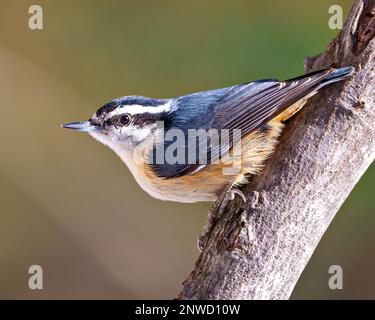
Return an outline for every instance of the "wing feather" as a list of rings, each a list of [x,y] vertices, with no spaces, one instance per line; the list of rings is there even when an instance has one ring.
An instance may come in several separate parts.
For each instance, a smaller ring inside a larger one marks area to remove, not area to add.
[[[177,123],[184,123],[180,119],[191,116],[189,123],[196,123],[195,129],[208,129],[213,128],[219,130],[229,129],[229,143],[212,146],[209,140],[207,152],[207,164],[188,164],[190,163],[172,165],[168,164],[155,165],[154,170],[160,177],[167,178],[177,177],[197,172],[225,155],[232,147],[233,129],[240,129],[242,137],[258,129],[293,104],[321,87],[324,82],[335,69],[326,69],[282,82],[273,79],[257,81],[222,89],[204,92],[183,97],[177,99],[178,106],[176,110],[175,121],[170,127],[178,127]],[[203,146],[198,144],[196,152],[199,155],[199,148]],[[185,131],[189,128],[180,128]]]

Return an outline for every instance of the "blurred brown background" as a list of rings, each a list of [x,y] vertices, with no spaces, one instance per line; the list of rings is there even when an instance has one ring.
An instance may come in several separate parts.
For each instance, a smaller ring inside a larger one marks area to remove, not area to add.
[[[206,220],[209,203],[191,205],[163,202],[151,198],[140,189],[118,157],[87,135],[60,129],[59,124],[70,121],[85,120],[99,107],[112,98],[124,95],[135,94],[157,97],[169,97],[206,89],[222,87],[256,79],[274,77],[284,79],[303,73],[303,58],[320,53],[337,31],[328,29],[328,7],[332,4],[340,4],[347,15],[352,1],[270,1],[213,1],[54,1],[0,0],[0,85],[1,107],[0,141],[2,148],[0,159],[0,186],[1,212],[0,235],[0,298],[38,299],[43,298],[174,298],[197,257],[196,240]],[[360,182],[326,233],[298,284],[292,298],[375,298],[375,220],[373,196],[375,169],[373,165]],[[33,31],[28,28],[28,8],[33,4],[40,4],[44,11],[44,31]],[[333,291],[328,288],[328,267],[335,263],[344,268],[344,290]],[[32,291],[28,287],[28,267],[34,264],[42,265],[44,272],[44,289]]]

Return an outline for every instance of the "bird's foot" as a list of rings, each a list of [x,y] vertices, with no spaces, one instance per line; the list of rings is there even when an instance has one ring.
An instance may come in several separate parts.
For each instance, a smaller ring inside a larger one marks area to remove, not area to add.
[[[233,185],[228,189],[227,194],[228,199],[232,201],[234,200],[236,195],[240,196],[244,202],[245,204],[246,202],[246,198],[242,191],[237,188],[237,187]]]

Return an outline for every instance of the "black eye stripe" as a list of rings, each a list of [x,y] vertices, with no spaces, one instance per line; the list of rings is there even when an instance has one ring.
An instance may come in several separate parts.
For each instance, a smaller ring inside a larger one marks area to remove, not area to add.
[[[147,113],[137,114],[133,114],[133,115],[126,113],[122,113],[124,114],[114,116],[105,120],[106,125],[112,125],[118,127],[122,127],[130,125],[130,124],[137,127],[143,127],[143,126],[155,123],[158,121],[164,120],[163,114],[159,113],[155,114],[156,113],[152,113],[146,112]]]
[[[161,114],[150,113],[146,112],[146,113],[134,115],[133,122],[134,125],[137,126],[141,126],[154,123],[157,121],[161,120]]]

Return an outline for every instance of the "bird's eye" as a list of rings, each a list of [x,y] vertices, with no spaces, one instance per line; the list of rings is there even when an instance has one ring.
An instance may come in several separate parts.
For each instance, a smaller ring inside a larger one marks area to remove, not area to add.
[[[131,121],[131,118],[129,114],[123,114],[119,119],[120,124],[124,126],[128,125]]]

